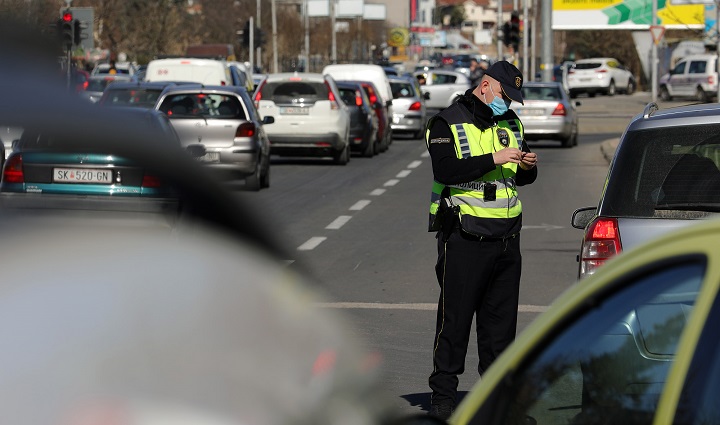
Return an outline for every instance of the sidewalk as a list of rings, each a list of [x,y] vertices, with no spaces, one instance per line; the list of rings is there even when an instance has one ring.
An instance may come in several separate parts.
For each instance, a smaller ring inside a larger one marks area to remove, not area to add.
[[[609,164],[611,162],[618,144],[619,142],[619,138],[612,138],[614,139],[609,139],[603,142],[600,147],[601,152],[608,163]]]

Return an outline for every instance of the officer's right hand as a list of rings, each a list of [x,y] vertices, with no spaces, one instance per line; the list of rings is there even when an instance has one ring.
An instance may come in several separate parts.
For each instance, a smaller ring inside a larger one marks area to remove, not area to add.
[[[493,153],[493,158],[495,165],[502,165],[507,163],[511,163],[520,164],[522,157],[522,150],[515,148],[505,148]]]

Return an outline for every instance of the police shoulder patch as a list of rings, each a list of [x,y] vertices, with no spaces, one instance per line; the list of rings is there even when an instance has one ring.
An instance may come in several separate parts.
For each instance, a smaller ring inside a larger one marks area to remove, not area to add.
[[[430,143],[433,144],[439,144],[450,143],[453,141],[449,138],[432,138],[434,139],[430,139]]]
[[[497,134],[500,144],[505,147],[509,146],[509,134],[507,130],[503,129],[497,129]]]

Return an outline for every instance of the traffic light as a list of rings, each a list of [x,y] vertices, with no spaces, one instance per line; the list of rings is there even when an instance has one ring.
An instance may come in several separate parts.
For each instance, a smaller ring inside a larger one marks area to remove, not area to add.
[[[510,46],[510,24],[509,22],[505,22],[502,29],[503,43],[506,46]]]
[[[74,21],[72,13],[68,10],[62,12],[61,19],[59,19],[57,24],[58,34],[63,47],[67,50],[71,50],[74,43]]]
[[[87,24],[76,19],[73,25],[73,37],[74,45],[80,46],[82,44],[82,40],[87,37],[83,30],[87,28]]]
[[[254,36],[254,41],[255,47],[262,46],[267,42],[266,38],[265,33],[266,32],[261,29],[256,27],[255,29]]]
[[[513,47],[514,52],[518,52],[519,48],[520,38],[520,21],[518,12],[512,12],[509,27],[509,41],[508,45]]]
[[[247,48],[249,48],[250,44],[250,20],[246,21],[245,25],[242,31],[242,39],[243,45]]]

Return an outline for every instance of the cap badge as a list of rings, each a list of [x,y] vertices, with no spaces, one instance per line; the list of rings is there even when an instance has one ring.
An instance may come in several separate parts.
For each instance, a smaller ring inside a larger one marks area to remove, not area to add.
[[[517,76],[515,78],[515,84],[518,89],[521,87],[522,81],[521,77]]]

